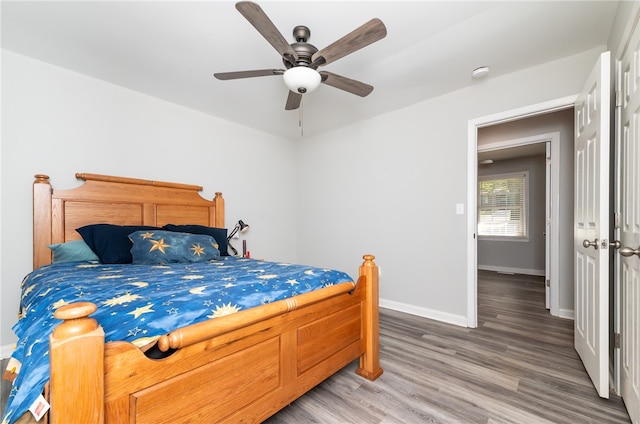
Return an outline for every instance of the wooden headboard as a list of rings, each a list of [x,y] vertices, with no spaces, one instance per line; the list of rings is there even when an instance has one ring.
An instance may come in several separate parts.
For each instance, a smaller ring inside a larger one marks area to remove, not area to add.
[[[69,190],[53,190],[47,175],[37,174],[33,185],[33,269],[52,262],[52,253],[47,245],[81,238],[75,229],[89,224],[106,223],[120,225],[141,225],[162,226],[166,224],[196,224],[214,227],[224,228],[224,200],[220,192],[216,192],[213,200],[208,200],[200,196],[201,186],[85,173],[77,173],[76,178],[86,181],[82,186]]]

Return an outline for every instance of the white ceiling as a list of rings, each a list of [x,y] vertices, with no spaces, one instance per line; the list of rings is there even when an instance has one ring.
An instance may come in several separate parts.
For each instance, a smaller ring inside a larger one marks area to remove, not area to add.
[[[483,151],[478,151],[478,160],[479,162],[488,160],[497,161],[533,156],[543,156],[546,152],[546,145],[543,141],[538,143],[523,145],[515,147],[502,148],[497,150]]]
[[[618,1],[406,1],[263,1],[258,2],[287,40],[293,41],[291,31],[297,25],[307,25],[311,30],[310,43],[321,49],[374,17],[380,18],[386,25],[388,34],[386,38],[322,68],[372,85],[376,88],[368,97],[362,98],[323,84],[303,98],[304,136],[311,136],[397,109],[482,81],[471,79],[471,71],[478,66],[490,66],[492,78],[606,44],[618,5]],[[299,137],[299,111],[284,111],[287,90],[279,76],[223,81],[213,78],[214,72],[283,68],[280,56],[242,16],[231,1],[2,1],[2,48],[41,60],[265,132],[285,137]]]

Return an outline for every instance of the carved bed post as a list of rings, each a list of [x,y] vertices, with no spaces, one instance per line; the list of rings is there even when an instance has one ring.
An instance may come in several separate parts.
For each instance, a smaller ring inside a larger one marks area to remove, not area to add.
[[[215,213],[214,222],[210,226],[218,227],[221,228],[225,228],[225,210],[224,199],[221,192],[216,192],[213,200],[216,206],[215,209]]]
[[[42,265],[51,263],[51,251],[46,245],[51,244],[52,236],[51,232],[52,224],[52,188],[49,181],[49,176],[42,174],[36,174],[33,186],[33,270]]]
[[[364,276],[367,282],[364,308],[363,315],[363,325],[365,341],[365,352],[360,358],[359,368],[355,369],[357,374],[371,380],[377,379],[383,372],[379,362],[379,303],[378,298],[379,270],[377,266],[374,262],[375,256],[371,255],[363,255],[364,261],[359,270],[360,277]]]
[[[83,423],[102,424],[104,420],[104,332],[95,319],[87,316],[97,310],[96,305],[88,302],[80,302],[63,306],[54,312],[54,317],[65,320],[55,328],[50,338],[51,392],[51,407],[50,418],[51,424]]]

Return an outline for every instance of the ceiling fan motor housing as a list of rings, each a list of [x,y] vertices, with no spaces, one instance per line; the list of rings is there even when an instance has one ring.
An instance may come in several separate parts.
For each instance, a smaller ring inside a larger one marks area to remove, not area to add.
[[[310,31],[308,27],[300,25],[295,27],[293,30],[293,35],[296,41],[295,43],[290,44],[292,48],[296,53],[298,57],[295,66],[306,66],[314,68],[312,69],[317,69],[318,65],[311,66],[312,62],[311,57],[319,50],[314,46],[306,42],[310,37]],[[285,59],[283,59],[283,63],[287,69],[294,67],[293,64]]]

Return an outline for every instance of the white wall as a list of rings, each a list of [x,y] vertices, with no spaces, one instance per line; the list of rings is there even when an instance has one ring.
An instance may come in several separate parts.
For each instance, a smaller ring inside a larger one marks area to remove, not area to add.
[[[381,268],[381,305],[463,325],[467,323],[467,280],[466,249],[468,238],[473,236],[466,231],[466,216],[456,214],[456,203],[467,203],[467,129],[469,120],[572,95],[578,92],[603,47],[494,79],[490,77],[468,88],[454,92],[302,142],[298,146],[298,236],[299,260],[309,262],[320,257],[326,266],[348,269],[361,254],[374,253]]]
[[[245,237],[253,256],[288,261],[296,261],[295,210],[296,183],[295,150],[293,143],[95,79],[3,50],[2,55],[2,130],[1,163],[2,239],[0,315],[0,356],[6,356],[6,346],[15,341],[11,328],[17,316],[21,280],[32,268],[32,210],[31,187],[36,172],[49,175],[54,188],[68,189],[79,185],[74,176],[75,172],[89,172],[202,185],[204,198],[212,198],[215,191],[222,191],[226,201],[226,224],[231,227],[240,218],[252,226]],[[240,240],[234,246],[241,248]]]

